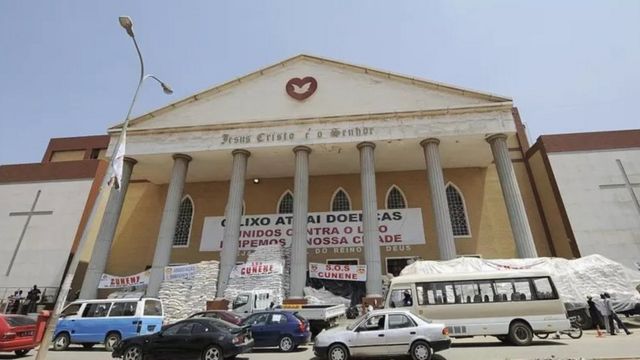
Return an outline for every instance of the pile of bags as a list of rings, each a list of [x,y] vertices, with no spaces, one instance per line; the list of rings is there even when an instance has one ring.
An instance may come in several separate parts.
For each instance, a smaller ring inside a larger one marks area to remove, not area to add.
[[[550,274],[560,296],[569,309],[585,307],[587,296],[591,296],[595,299],[599,299],[599,295],[604,292],[608,292],[614,300],[612,304],[617,312],[632,309],[640,302],[640,295],[636,289],[640,282],[640,272],[634,271],[625,267],[621,264],[600,255],[590,255],[581,258],[570,260],[562,258],[495,259],[484,259],[464,257],[446,261],[417,261],[407,266],[402,271],[400,275],[421,274],[491,272],[506,270],[541,270]]]
[[[315,289],[311,287],[305,287],[303,291],[304,291],[304,296],[308,303],[312,305],[331,305],[344,304],[345,307],[350,307],[351,303],[350,299],[335,295],[329,291],[323,288],[319,289]]]
[[[238,266],[233,271],[224,294],[225,298],[232,302],[240,292],[255,290],[269,290],[273,298],[274,305],[280,305],[284,299],[288,296],[289,288],[290,249],[277,245],[272,246],[260,246],[248,256],[246,264],[259,263],[265,263],[274,264],[283,271],[262,275],[243,275],[237,270]],[[239,274],[235,277],[233,274]]]
[[[159,297],[163,304],[165,317],[165,321],[170,322],[174,322],[183,319],[196,312],[202,311],[206,310],[206,302],[215,299],[216,293],[219,268],[219,261],[204,261],[193,265],[193,271],[188,273],[184,273],[183,276],[172,279],[167,279],[160,284]]]

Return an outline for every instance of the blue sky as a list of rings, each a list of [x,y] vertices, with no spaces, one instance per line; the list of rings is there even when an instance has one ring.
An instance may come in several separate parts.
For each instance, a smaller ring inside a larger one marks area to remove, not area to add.
[[[131,15],[148,70],[172,85],[176,93],[168,98],[149,81],[143,89],[133,113],[140,114],[292,56],[305,53],[513,97],[533,139],[541,134],[639,128],[640,120],[634,107],[640,96],[640,1],[349,1],[345,0],[301,1],[37,1],[2,0],[0,10],[0,164],[39,162],[50,138],[57,137],[104,134],[107,127],[123,120],[137,80],[138,66],[133,44],[117,23],[118,15]]]

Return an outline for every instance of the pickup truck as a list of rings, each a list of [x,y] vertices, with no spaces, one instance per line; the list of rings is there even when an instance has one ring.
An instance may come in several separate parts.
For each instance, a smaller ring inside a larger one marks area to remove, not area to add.
[[[277,306],[280,310],[294,312],[309,321],[312,336],[316,335],[324,329],[332,327],[336,325],[338,320],[346,314],[346,307],[342,304],[336,305],[287,305]],[[232,311],[241,316],[245,317],[252,313],[272,309],[273,307],[273,297],[268,290],[254,290],[252,291],[242,292],[238,294],[232,303]]]

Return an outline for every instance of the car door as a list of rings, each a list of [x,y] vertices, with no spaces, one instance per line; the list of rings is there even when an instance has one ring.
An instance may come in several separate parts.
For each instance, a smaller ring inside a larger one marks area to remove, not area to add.
[[[188,359],[189,345],[188,343],[193,326],[193,323],[189,321],[184,321],[175,324],[162,331],[156,335],[153,335],[150,340],[151,343],[148,345],[149,353],[154,359],[163,360],[183,360]]]
[[[386,315],[382,314],[373,314],[360,324],[356,330],[351,342],[349,345],[351,354],[354,356],[377,356],[386,355],[387,352],[385,348],[385,329]]]
[[[278,346],[281,337],[286,334],[289,333],[288,328],[288,319],[285,313],[272,313],[269,317],[267,324],[267,329],[265,339],[268,345],[266,346]]]
[[[411,341],[416,336],[418,329],[414,321],[404,314],[388,314],[387,329],[385,333],[385,340],[387,355],[396,355],[407,354],[409,351]]]
[[[267,323],[271,314],[265,313],[255,314],[246,319],[244,325],[250,325],[255,347],[261,347],[270,346],[268,339],[269,335],[269,331]]]

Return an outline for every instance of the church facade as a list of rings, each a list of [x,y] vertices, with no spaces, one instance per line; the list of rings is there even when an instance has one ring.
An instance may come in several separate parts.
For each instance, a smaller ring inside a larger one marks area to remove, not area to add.
[[[463,256],[494,258],[549,256],[577,257],[584,251],[574,237],[560,235],[567,227],[557,221],[546,185],[538,180],[549,181],[548,168],[539,165],[535,147],[530,149],[518,112],[509,98],[305,55],[300,55],[192,96],[132,120],[128,129],[122,188],[111,192],[95,229],[95,243],[87,253],[88,267],[75,274],[84,299],[107,295],[97,289],[102,274],[125,276],[150,270],[149,295],[156,295],[166,265],[220,260],[219,295],[223,292],[231,269],[260,245],[283,245],[291,249],[291,298],[301,297],[309,263],[366,265],[367,297],[380,297],[382,274],[396,274],[413,259],[447,259]],[[122,127],[111,127],[108,154],[112,153]]]

